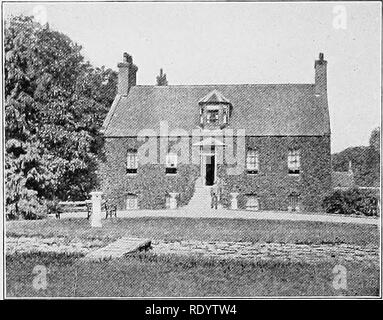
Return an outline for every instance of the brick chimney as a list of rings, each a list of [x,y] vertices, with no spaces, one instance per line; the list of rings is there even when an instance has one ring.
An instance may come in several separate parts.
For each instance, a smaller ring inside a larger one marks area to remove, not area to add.
[[[319,53],[319,60],[317,60],[316,59],[314,69],[315,67],[315,95],[325,95],[327,92],[327,62],[328,61],[324,60],[324,53]]]
[[[118,76],[118,94],[123,95],[127,95],[131,86],[135,86],[136,84],[136,74],[138,69],[136,65],[133,64],[133,60],[131,56],[125,52],[123,55],[123,61],[119,63],[118,64],[119,71]]]

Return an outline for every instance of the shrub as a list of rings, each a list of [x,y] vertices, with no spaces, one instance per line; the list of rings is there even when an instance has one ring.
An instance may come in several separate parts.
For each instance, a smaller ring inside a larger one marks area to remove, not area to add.
[[[7,220],[11,220],[24,219],[28,220],[41,219],[46,217],[47,213],[47,206],[45,201],[38,198],[36,191],[28,189],[24,189],[22,195],[18,201],[11,203],[6,206],[6,216]]]
[[[56,200],[47,201],[46,203],[47,209],[47,214],[56,214],[60,212],[61,211],[60,209],[59,202],[56,198]]]
[[[326,212],[329,213],[343,214],[348,215],[353,214],[371,216],[377,216],[379,208],[378,207],[379,197],[378,193],[371,190],[366,190],[355,188],[344,191],[336,190],[330,195],[324,198],[322,205]]]

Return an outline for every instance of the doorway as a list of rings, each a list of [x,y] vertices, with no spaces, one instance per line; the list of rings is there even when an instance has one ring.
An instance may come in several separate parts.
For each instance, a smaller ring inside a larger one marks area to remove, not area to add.
[[[207,186],[211,186],[214,184],[215,178],[215,156],[213,155],[207,155],[206,158],[206,184]]]

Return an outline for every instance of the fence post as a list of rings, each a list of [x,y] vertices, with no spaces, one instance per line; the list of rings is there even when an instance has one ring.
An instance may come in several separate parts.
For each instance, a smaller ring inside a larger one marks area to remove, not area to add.
[[[100,227],[102,226],[101,221],[101,197],[103,193],[98,191],[90,192],[92,204],[91,224],[92,227]]]

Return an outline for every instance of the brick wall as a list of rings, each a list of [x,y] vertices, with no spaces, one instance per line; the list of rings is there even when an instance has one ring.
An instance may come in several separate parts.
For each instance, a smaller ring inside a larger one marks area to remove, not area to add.
[[[300,194],[300,210],[313,211],[321,210],[321,202],[326,193],[331,190],[331,167],[330,138],[326,136],[324,137],[246,137],[246,143],[248,147],[259,149],[259,174],[249,175],[244,171],[239,175],[228,175],[224,166],[220,166],[219,174],[223,179],[226,186],[223,198],[227,206],[230,202],[229,192],[239,192],[238,202],[239,208],[244,208],[246,200],[245,194],[256,194],[260,203],[260,210],[287,210],[288,202],[288,196],[293,192]],[[301,167],[299,176],[288,174],[288,162],[287,164],[288,151],[291,147],[300,149],[301,159]]]
[[[168,192],[179,192],[179,205],[182,206],[188,203],[194,192],[195,179],[199,176],[199,167],[196,165],[179,164],[176,175],[165,175],[165,163],[138,165],[137,175],[126,174],[126,156],[127,150],[133,148],[138,149],[144,142],[132,137],[130,138],[106,138],[105,143],[105,160],[101,166],[101,181],[102,189],[108,198],[112,199],[117,205],[119,210],[126,210],[126,198],[128,194],[136,194],[138,198],[139,209],[161,209],[165,208],[165,197]],[[157,152],[159,152],[159,138],[156,142],[157,148]]]
[[[229,192],[239,192],[239,208],[245,208],[245,194],[256,194],[259,199],[261,210],[287,210],[289,195],[294,192],[300,195],[300,210],[313,211],[321,210],[321,202],[326,193],[331,190],[331,168],[330,139],[328,135],[323,137],[246,137],[246,146],[259,149],[259,174],[249,175],[243,169],[240,175],[228,175],[225,164],[218,165],[218,176],[222,178],[226,186],[223,197],[225,204],[229,205],[230,197]],[[105,143],[106,160],[102,165],[100,170],[103,190],[106,195],[117,203],[119,210],[125,209],[126,197],[128,193],[138,194],[139,208],[156,209],[165,208],[165,195],[169,192],[180,192],[180,205],[187,204],[193,194],[195,181],[200,174],[199,164],[180,164],[176,175],[170,176],[165,174],[165,164],[151,164],[139,165],[137,175],[126,175],[126,153],[129,148],[138,148],[143,142],[139,142],[134,138],[106,138]],[[287,157],[289,148],[299,148],[301,156],[301,168],[299,176],[288,175]],[[159,152],[159,139],[156,140],[157,150]]]

